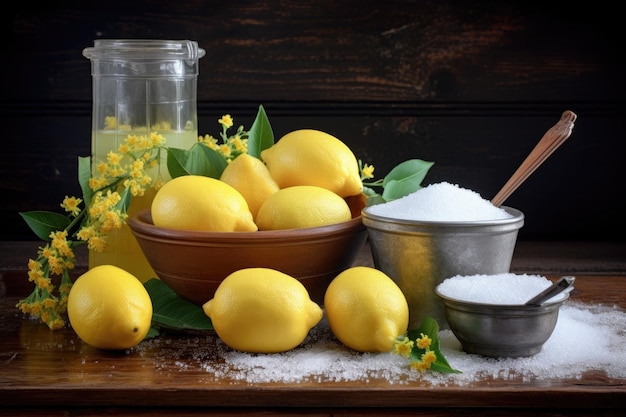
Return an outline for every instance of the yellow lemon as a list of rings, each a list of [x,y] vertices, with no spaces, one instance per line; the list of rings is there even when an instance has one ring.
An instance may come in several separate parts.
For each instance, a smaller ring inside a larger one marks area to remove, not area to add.
[[[236,271],[225,278],[217,289],[213,298],[203,305],[204,312],[209,317],[216,332],[222,341],[230,347],[240,351],[258,353],[273,353],[287,351],[299,345],[306,337],[310,329],[322,319],[323,312],[319,305],[311,300],[305,287],[295,278],[273,269],[265,268],[247,268]]]
[[[193,175],[187,175],[178,177],[167,182],[157,191],[151,206],[151,212],[153,221],[156,226],[173,229],[195,231],[218,231],[222,232],[241,231],[256,231],[257,227],[244,197],[236,189],[222,181],[209,177]]]
[[[259,159],[248,154],[242,154],[237,157],[226,167],[221,176],[220,180],[230,185],[241,193],[246,200],[250,211],[255,219],[259,208],[266,198],[279,190],[279,187],[271,176],[265,164]]]
[[[316,186],[294,186],[281,189],[267,198],[259,210],[256,219],[259,230],[273,230],[317,227],[349,221],[351,217],[351,211],[346,201],[328,189]]]
[[[408,326],[409,311],[407,301],[403,293],[394,281],[384,273],[374,268],[360,266],[347,269],[333,279],[326,291],[324,301],[324,307],[329,324],[334,335],[347,347],[362,352],[387,352],[392,350],[396,338],[406,333]]]
[[[321,131],[309,129],[303,129],[291,132],[282,137],[272,146],[261,152],[261,158],[266,164],[271,175],[275,180],[280,188],[284,188],[297,185],[314,185],[328,189],[342,197],[359,194],[363,190],[357,158],[348,146],[336,137]]]
[[[86,343],[97,348],[107,350],[118,350],[132,348],[142,341],[150,329],[153,311],[151,299],[143,284],[133,275],[118,267],[111,265],[102,265],[93,268],[81,275],[74,283],[68,296],[67,311],[70,324],[78,336]]]

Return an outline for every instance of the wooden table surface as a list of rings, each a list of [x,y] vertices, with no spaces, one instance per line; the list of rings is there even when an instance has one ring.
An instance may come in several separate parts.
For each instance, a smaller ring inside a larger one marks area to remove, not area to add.
[[[608,377],[603,370],[587,371],[581,377],[536,379],[512,378],[476,381],[460,385],[439,386],[426,380],[397,384],[382,378],[332,382],[260,383],[212,377],[193,355],[192,348],[200,345],[208,352],[215,351],[215,337],[195,334],[164,335],[146,347],[121,353],[100,351],[83,344],[70,328],[52,332],[45,326],[24,318],[14,307],[20,295],[14,292],[22,287],[14,282],[19,275],[13,266],[20,257],[32,255],[5,242],[0,245],[0,270],[6,290],[0,301],[0,415],[83,416],[107,415],[112,416],[197,416],[211,412],[218,415],[254,414],[267,416],[304,414],[309,416],[401,414],[408,415],[442,416],[464,414],[468,416],[525,415],[532,414],[554,416],[623,416],[626,400],[626,380]],[[589,271],[595,263],[589,261],[577,279],[570,299],[587,303],[613,305],[626,310],[626,275],[622,245],[598,251],[598,256],[609,256],[597,265],[597,272]],[[570,249],[554,252],[553,260],[574,255],[580,263],[579,249],[566,245]],[[514,263],[519,266],[536,264],[519,254]],[[366,247],[358,262],[371,262]],[[537,254],[529,245],[518,253]],[[561,274],[554,271],[546,276],[555,278]],[[573,273],[565,264],[564,273]]]

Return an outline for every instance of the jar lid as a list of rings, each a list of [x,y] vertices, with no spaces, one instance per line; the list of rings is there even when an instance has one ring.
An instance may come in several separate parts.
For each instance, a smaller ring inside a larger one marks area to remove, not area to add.
[[[165,40],[143,39],[100,39],[94,41],[94,46],[83,49],[83,55],[92,60],[104,60],[111,59],[136,60],[173,59],[190,60],[195,61],[203,57],[206,53],[204,49],[198,47],[197,41],[183,40]]]

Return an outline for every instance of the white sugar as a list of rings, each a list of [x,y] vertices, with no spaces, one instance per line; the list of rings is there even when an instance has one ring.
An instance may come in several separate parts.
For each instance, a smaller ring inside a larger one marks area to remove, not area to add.
[[[454,299],[476,303],[520,305],[526,302],[553,283],[544,276],[506,273],[505,274],[460,276],[456,276],[446,279],[437,286],[437,290],[443,295]],[[565,296],[563,295],[555,297],[555,301]]]
[[[359,353],[345,347],[334,338],[325,319],[313,329],[302,345],[288,352],[275,354],[252,354],[234,351],[226,346],[211,332],[194,336],[177,335],[176,348],[172,347],[173,342],[166,337],[143,341],[135,350],[140,355],[150,357],[154,367],[165,375],[175,372],[190,373],[190,377],[223,383],[253,385],[272,383],[297,384],[348,381],[356,381],[360,384],[380,383],[381,379],[392,385],[416,382],[440,386],[460,386],[494,378],[528,381],[561,378],[580,378],[584,372],[591,370],[603,371],[608,378],[626,379],[626,354],[623,349],[626,344],[625,322],[626,312],[618,307],[578,303],[568,300],[561,308],[554,332],[538,354],[527,358],[487,358],[463,352],[459,342],[450,330],[442,330],[439,334],[441,351],[453,368],[460,370],[461,374],[445,374],[433,372],[410,371],[407,359],[390,353]]]
[[[446,182],[441,182],[424,187],[402,198],[385,203],[369,206],[366,211],[371,214],[394,219],[432,221],[478,221],[504,219],[513,217],[503,209],[495,206],[488,200],[482,198],[477,192]]]

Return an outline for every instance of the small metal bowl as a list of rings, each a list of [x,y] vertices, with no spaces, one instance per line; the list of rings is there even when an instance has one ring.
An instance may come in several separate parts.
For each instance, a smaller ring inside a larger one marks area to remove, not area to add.
[[[446,317],[451,330],[460,342],[465,352],[493,358],[508,357],[512,358],[533,356],[541,351],[542,347],[552,334],[556,325],[560,306],[569,298],[569,293],[563,293],[539,306],[492,304],[485,304],[450,298],[435,288],[435,293],[441,298],[444,304]]]

